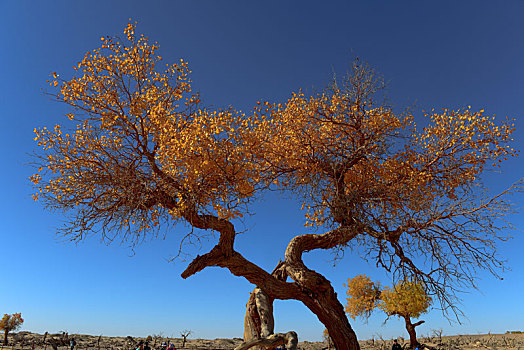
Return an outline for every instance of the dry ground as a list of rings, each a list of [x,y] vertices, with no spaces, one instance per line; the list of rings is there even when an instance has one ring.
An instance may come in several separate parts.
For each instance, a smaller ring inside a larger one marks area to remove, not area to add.
[[[468,335],[420,337],[419,341],[424,344],[431,350],[524,350],[524,333],[518,334],[496,334]],[[68,341],[63,334],[48,334],[44,340],[44,335],[27,332],[9,334],[9,346],[1,350],[49,350],[53,350],[53,343],[58,345],[58,350],[69,350]],[[77,342],[76,350],[134,350],[138,341],[147,339],[145,338],[119,337],[111,337],[74,334],[70,334],[69,338],[74,337]],[[184,349],[193,350],[232,350],[242,342],[241,338],[225,339],[216,339],[212,340],[188,338]],[[385,340],[381,339],[360,340],[361,349],[366,350],[390,350],[393,343],[392,339]],[[177,349],[182,349],[182,338],[169,338],[157,336],[153,336],[150,344],[153,350],[158,350],[160,344],[164,341],[174,343]],[[327,342],[299,342],[299,350],[320,350],[329,348]],[[407,340],[399,338],[401,345],[408,346]]]

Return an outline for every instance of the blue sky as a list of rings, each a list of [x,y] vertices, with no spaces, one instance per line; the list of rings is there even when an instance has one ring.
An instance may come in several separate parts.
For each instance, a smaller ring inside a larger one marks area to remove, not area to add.
[[[523,151],[524,112],[524,1],[325,1],[244,1],[115,1],[46,1],[2,0],[0,4],[0,120],[2,128],[1,149],[0,251],[2,255],[0,313],[21,312],[25,320],[23,329],[32,331],[145,336],[153,333],[176,337],[182,329],[191,329],[198,338],[241,337],[246,301],[253,286],[223,269],[209,268],[184,281],[180,275],[188,262],[167,262],[176,251],[182,230],[169,233],[165,240],[148,241],[133,251],[117,244],[106,247],[95,236],[77,245],[63,242],[54,232],[64,219],[61,214],[47,211],[31,200],[29,154],[35,150],[32,129],[64,122],[64,108],[43,94],[50,71],[70,78],[73,65],[105,35],[120,35],[129,18],[138,21],[137,31],[160,43],[160,53],[166,62],[188,59],[194,83],[208,106],[233,106],[249,111],[257,100],[283,101],[300,88],[308,92],[322,89],[335,71],[341,76],[356,56],[368,62],[390,82],[389,96],[396,107],[415,106],[414,115],[421,119],[421,109],[473,107],[502,118],[508,116],[516,119],[515,147]],[[513,241],[499,246],[511,269],[501,281],[481,273],[478,290],[463,295],[462,309],[468,318],[461,324],[450,324],[436,309],[423,317],[427,323],[417,328],[420,335],[442,327],[445,334],[472,334],[522,329],[524,322],[524,288],[523,227],[522,213],[510,217],[516,228]],[[302,215],[291,200],[271,194],[255,206],[256,215],[245,220],[248,231],[237,238],[236,249],[266,270],[272,270],[292,235],[305,232]],[[342,285],[348,277],[364,273],[388,283],[387,277],[372,266],[349,255],[334,267],[330,252],[315,252],[305,255],[306,264],[328,277],[344,304],[346,294]],[[323,327],[306,307],[295,301],[275,302],[276,331],[296,330],[301,340],[320,340]],[[384,315],[378,313],[368,321],[350,321],[359,338],[406,336],[402,322],[393,319],[383,326]],[[524,175],[521,158],[508,161],[501,174],[489,173],[483,180],[495,193]],[[521,207],[523,195],[515,195],[512,199]],[[211,247],[213,240],[202,247],[201,254]]]

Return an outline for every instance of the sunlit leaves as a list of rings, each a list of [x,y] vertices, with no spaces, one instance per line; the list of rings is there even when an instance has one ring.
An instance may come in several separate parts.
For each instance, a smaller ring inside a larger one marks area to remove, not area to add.
[[[4,314],[4,315],[0,321],[0,330],[2,330],[7,333],[13,331],[17,329],[23,324],[24,320],[21,316],[21,313],[15,313],[13,314]]]
[[[385,287],[380,294],[381,301],[378,305],[378,308],[390,315],[396,315],[402,317],[420,318],[420,315],[427,312],[432,303],[432,298],[428,295],[424,285],[420,282],[406,280],[398,283],[392,288]]]
[[[368,276],[364,275],[358,275],[353,278],[347,280],[347,284],[344,284],[344,287],[347,287],[346,295],[348,296],[346,300],[345,311],[348,314],[354,319],[359,316],[369,317],[372,312],[379,304],[380,292],[379,286],[372,282]]]
[[[135,33],[135,25],[129,22],[124,31],[124,40],[102,36],[99,48],[89,51],[75,68],[76,72],[69,80],[54,72],[49,83],[56,99],[70,107],[63,124],[35,129],[35,140],[40,150],[35,163],[37,171],[30,179],[35,188],[34,200],[40,199],[53,208],[73,212],[72,222],[64,232],[73,239],[81,239],[87,233],[100,229],[112,240],[121,232],[135,243],[155,228],[181,219],[193,227],[217,230],[248,213],[248,205],[258,191],[270,188],[291,192],[301,199],[306,218],[305,226],[322,229],[333,228],[345,233],[333,238],[331,247],[342,250],[355,236],[365,256],[386,269],[402,275],[410,271],[421,276],[444,298],[449,275],[471,277],[472,269],[464,261],[492,270],[502,265],[491,257],[499,228],[493,221],[508,210],[502,199],[479,204],[474,194],[484,171],[516,153],[509,145],[514,127],[510,122],[497,123],[482,111],[476,112],[469,108],[455,111],[444,110],[426,115],[425,128],[416,128],[412,114],[398,112],[377,97],[384,85],[367,66],[355,62],[348,78],[317,94],[294,93],[285,103],[258,102],[251,113],[245,114],[232,108],[206,109],[199,94],[192,91],[188,64],[183,59],[174,64],[163,64],[158,45]],[[415,265],[421,251],[428,252],[432,275],[425,274]],[[372,300],[366,300],[352,312],[369,310]]]
[[[295,191],[302,196],[307,219],[306,226],[321,226],[337,224],[347,224],[348,218],[370,219],[370,216],[401,222],[418,211],[423,211],[447,200],[452,201],[470,190],[487,167],[498,166],[504,160],[518,153],[509,146],[514,125],[508,122],[497,124],[481,110],[477,112],[467,109],[454,111],[444,110],[426,116],[429,125],[423,129],[416,128],[412,115],[395,113],[387,104],[373,104],[373,98],[380,88],[367,85],[367,90],[362,89],[360,80],[353,85],[340,87],[336,85],[322,93],[308,97],[301,93],[294,94],[284,105],[261,103],[255,108],[255,115],[265,115],[267,122],[259,132],[266,142],[260,157],[266,161],[267,167],[281,186]],[[354,66],[353,76],[369,74],[366,67]]]
[[[260,181],[256,163],[245,149],[256,148],[257,140],[251,128],[259,122],[232,109],[210,110],[203,107],[198,93],[192,93],[187,62],[182,60],[174,64],[160,65],[162,58],[157,54],[158,44],[151,44],[147,38],[135,35],[135,25],[129,22],[124,31],[126,40],[108,37],[101,37],[101,47],[88,52],[74,69],[77,73],[68,80],[62,80],[56,72],[49,84],[59,90],[53,96],[72,107],[66,117],[77,125],[66,133],[59,124],[52,130],[45,128],[35,129],[35,140],[43,152],[39,155],[38,172],[30,178],[36,189],[33,199],[43,198],[50,206],[77,210],[76,231],[72,228],[73,238],[79,238],[90,229],[111,227],[128,232],[135,232],[138,237],[167,218],[178,220],[190,212],[212,213],[221,218],[230,219],[242,216],[246,209],[245,204],[254,193]]]
[[[369,317],[374,309],[377,308],[383,311],[389,316],[394,316],[413,318],[419,318],[422,314],[427,312],[433,301],[422,282],[408,280],[400,281],[393,288],[387,287],[381,289],[379,285],[372,282],[368,276],[364,275],[360,275],[348,280],[344,287],[347,287],[347,296],[345,311],[354,319],[358,316]]]

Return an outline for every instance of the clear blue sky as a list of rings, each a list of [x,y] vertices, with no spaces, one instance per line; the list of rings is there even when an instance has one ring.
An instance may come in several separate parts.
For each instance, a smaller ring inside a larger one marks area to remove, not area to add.
[[[334,71],[342,75],[355,55],[367,61],[390,81],[390,98],[398,108],[414,104],[416,117],[421,118],[420,109],[473,107],[501,117],[516,118],[515,147],[524,150],[524,20],[524,1],[165,1],[41,1],[1,0],[0,5],[0,84],[1,160],[0,243],[2,266],[0,273],[0,313],[21,312],[26,320],[22,328],[32,331],[144,336],[159,333],[177,336],[182,329],[191,329],[198,338],[241,337],[246,301],[253,286],[223,269],[209,268],[184,281],[179,275],[188,262],[166,262],[176,252],[181,231],[170,232],[165,240],[146,242],[134,252],[122,245],[105,246],[94,237],[78,245],[64,243],[54,234],[64,217],[46,210],[31,200],[29,154],[35,150],[32,129],[63,122],[64,107],[42,94],[50,72],[56,71],[66,78],[72,75],[72,66],[88,51],[98,46],[102,35],[120,35],[129,18],[138,21],[137,31],[160,43],[164,61],[188,60],[194,73],[192,78],[208,105],[221,106],[233,105],[248,111],[258,99],[281,101],[300,88],[310,92],[324,87]],[[481,291],[463,295],[464,324],[449,324],[437,310],[425,316],[426,324],[417,328],[421,335],[442,327],[446,335],[524,329],[524,254],[522,213],[510,218],[517,227],[512,241],[499,247],[512,269],[500,281],[483,274],[479,284]],[[246,221],[247,232],[238,238],[236,249],[269,271],[283,255],[285,245],[293,235],[304,232],[302,216],[291,201],[274,196],[256,205],[257,214]],[[341,301],[345,302],[344,280],[362,272],[387,282],[387,278],[373,267],[349,255],[333,268],[330,252],[307,253],[306,263],[330,279]],[[296,330],[301,340],[320,340],[323,328],[312,313],[298,301],[275,302],[276,331]],[[359,319],[351,322],[361,340],[379,334],[387,338],[406,334],[402,323],[393,319],[383,326],[384,315],[378,313],[366,323]],[[484,183],[496,192],[524,175],[522,158],[507,162],[501,174],[488,174]],[[512,198],[521,207],[524,195]],[[199,251],[205,252],[213,241]]]

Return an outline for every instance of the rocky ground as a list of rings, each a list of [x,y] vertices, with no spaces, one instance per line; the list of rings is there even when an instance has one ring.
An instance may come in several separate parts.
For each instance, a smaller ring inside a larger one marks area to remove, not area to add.
[[[76,350],[134,350],[141,339],[145,342],[146,338],[96,336],[79,334],[39,334],[27,332],[17,332],[9,335],[9,346],[2,348],[16,350],[20,349],[29,350],[69,350],[69,339],[74,337],[77,343]],[[430,350],[503,350],[524,350],[524,333],[507,333],[503,334],[468,335],[420,337],[419,341],[424,344]],[[198,350],[228,350],[233,349],[243,341],[239,338],[206,340],[208,339],[193,339],[189,336],[183,348],[183,338],[167,338],[159,336],[152,336],[148,339],[153,350],[158,350],[163,341],[174,343],[177,349]],[[360,341],[361,348],[368,350],[390,350],[393,343],[392,339],[373,339]],[[299,350],[321,350],[329,348],[327,342],[299,342]],[[408,341],[399,337],[399,342],[407,348]]]

